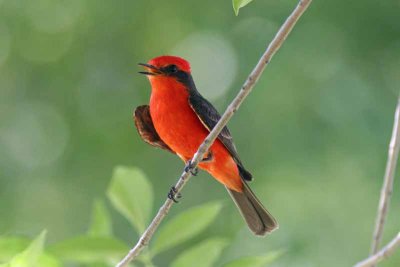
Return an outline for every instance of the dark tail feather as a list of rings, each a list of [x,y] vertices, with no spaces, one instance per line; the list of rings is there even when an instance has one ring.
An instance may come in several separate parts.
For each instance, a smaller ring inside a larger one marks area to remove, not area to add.
[[[266,210],[251,190],[249,186],[243,181],[244,186],[243,188],[243,192],[240,193],[233,190],[227,188],[228,191],[246,222],[251,231],[256,235],[263,236],[269,233],[278,228],[278,224],[271,214]]]

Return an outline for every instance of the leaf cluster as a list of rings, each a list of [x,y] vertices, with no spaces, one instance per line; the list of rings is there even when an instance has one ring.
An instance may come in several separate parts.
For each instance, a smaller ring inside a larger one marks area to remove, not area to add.
[[[87,233],[45,247],[46,230],[32,241],[22,237],[0,237],[0,267],[61,267],[70,262],[89,267],[108,267],[113,266],[126,254],[129,249],[128,245],[116,237],[113,232],[111,215],[103,201],[97,200],[93,206],[92,220]],[[152,185],[140,169],[133,167],[118,166],[114,170],[111,181],[106,194],[111,204],[122,216],[126,218],[139,235],[143,232],[151,217],[153,208],[153,192]],[[196,206],[180,213],[174,217],[169,218],[165,224],[161,225],[155,238],[151,243],[149,248],[139,257],[139,262],[130,265],[135,266],[155,267],[154,261],[158,255],[174,248],[197,236],[212,224],[223,207],[221,202],[215,201]],[[202,267],[220,266],[229,267],[264,266],[279,256],[279,251],[260,256],[240,258],[223,265],[215,265],[224,249],[229,246],[229,240],[223,237],[209,237],[190,247],[186,247],[168,266],[175,267],[195,266]]]

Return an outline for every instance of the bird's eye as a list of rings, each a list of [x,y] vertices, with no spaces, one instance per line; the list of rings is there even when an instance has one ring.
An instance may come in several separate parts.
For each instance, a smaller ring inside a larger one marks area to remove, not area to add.
[[[177,66],[172,64],[173,65],[167,65],[169,66],[165,67],[166,72],[171,73],[176,73],[178,71],[178,67]]]

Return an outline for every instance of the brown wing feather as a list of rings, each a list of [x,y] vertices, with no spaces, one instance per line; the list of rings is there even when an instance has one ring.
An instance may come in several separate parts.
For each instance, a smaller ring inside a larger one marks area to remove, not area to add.
[[[136,108],[133,115],[135,124],[139,134],[143,140],[147,143],[151,145],[168,151],[175,154],[169,147],[169,146],[162,141],[155,129],[150,114],[149,105],[143,105]]]

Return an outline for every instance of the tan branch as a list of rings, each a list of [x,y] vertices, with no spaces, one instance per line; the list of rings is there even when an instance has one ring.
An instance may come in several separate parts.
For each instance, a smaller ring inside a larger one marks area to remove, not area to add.
[[[392,192],[393,188],[393,182],[397,163],[400,146],[400,97],[399,97],[395,113],[392,135],[389,147],[388,153],[388,157],[384,179],[383,185],[381,191],[380,200],[373,237],[370,256],[376,254],[379,248],[379,243],[381,242],[384,226]]]
[[[360,262],[353,267],[370,267],[374,266],[379,262],[389,257],[393,254],[396,249],[400,247],[400,232],[399,232],[394,239],[391,240],[388,245],[387,245],[377,253],[361,262]]]
[[[283,43],[290,32],[298,20],[308,7],[312,0],[300,0],[297,6],[281,27],[276,35],[245,82],[240,91],[228,107],[217,124],[209,134],[197,151],[191,161],[192,166],[196,167],[204,156],[223,128],[228,122],[254,87],[266,66],[270,61],[272,57],[277,51]],[[160,209],[155,217],[141,237],[138,242],[129,252],[126,256],[116,267],[124,267],[128,266],[129,262],[135,259],[143,249],[147,245],[161,222],[167,214],[173,204],[173,200],[167,199]],[[175,187],[178,194],[180,192],[191,176],[191,172],[183,171]]]

